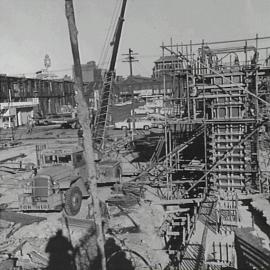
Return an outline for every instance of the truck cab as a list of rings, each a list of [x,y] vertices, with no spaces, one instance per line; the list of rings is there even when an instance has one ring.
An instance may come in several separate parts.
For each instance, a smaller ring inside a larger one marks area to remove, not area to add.
[[[89,189],[89,185],[83,149],[80,147],[62,147],[37,150],[37,162],[39,168],[33,176],[27,180],[24,186],[23,193],[19,195],[19,206],[21,211],[59,211],[64,208],[67,214],[73,216],[79,213],[81,207],[82,199],[89,196],[88,189]],[[119,161],[104,161],[97,165],[100,183],[110,183],[120,181],[121,175],[121,169]]]
[[[86,168],[86,164],[82,147],[69,147],[71,146],[66,147],[62,146],[64,147],[50,148],[41,150],[40,153],[37,153],[37,160],[38,166],[42,171],[47,170],[44,168],[57,167],[55,166],[60,167],[59,166],[63,167],[67,170],[74,174],[78,175],[84,178],[87,178]]]

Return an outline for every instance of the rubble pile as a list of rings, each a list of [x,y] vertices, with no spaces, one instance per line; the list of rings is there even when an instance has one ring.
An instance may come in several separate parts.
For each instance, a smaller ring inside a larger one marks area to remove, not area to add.
[[[146,261],[155,269],[162,269],[169,263],[169,258],[164,249],[164,242],[160,235],[160,226],[162,225],[164,212],[162,206],[155,204],[155,199],[152,194],[147,191],[149,190],[143,189],[140,185],[130,184],[122,189],[126,192],[132,190],[137,190],[137,199],[140,198],[137,203],[132,205],[128,200],[131,198],[124,195],[124,199],[117,201],[116,199],[113,204],[109,202],[110,223],[110,229],[116,237],[117,241],[121,244],[123,248],[127,248],[138,253],[143,256]]]

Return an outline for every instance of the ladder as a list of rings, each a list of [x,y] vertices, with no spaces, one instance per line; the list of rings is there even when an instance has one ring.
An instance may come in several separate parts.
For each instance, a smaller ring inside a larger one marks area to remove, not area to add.
[[[168,161],[169,158],[173,158],[176,156],[185,149],[192,144],[194,140],[198,138],[198,137],[204,133],[205,125],[206,124],[203,124],[198,127],[198,128],[193,131],[190,137],[187,141],[185,141],[179,145],[177,146],[166,156],[165,155],[158,159],[158,162],[164,162]]]
[[[95,118],[94,127],[93,137],[95,142],[99,149],[102,149],[104,146],[106,131],[107,125],[108,127],[109,117],[109,110],[112,90],[112,86],[115,74],[114,72],[110,71],[108,72],[107,72],[103,86],[103,89],[101,94],[100,105]]]
[[[154,152],[150,160],[150,164],[157,163],[159,159],[161,153],[165,142],[165,137],[163,136],[161,137],[160,137]]]
[[[203,124],[200,126],[195,130],[194,129],[193,135],[189,139],[178,146],[172,151],[167,155],[160,157],[154,162],[154,160],[152,160],[152,164],[151,162],[148,167],[144,170],[137,176],[133,179],[130,181],[135,181],[139,179],[140,179],[140,177],[151,174],[151,171],[155,169],[157,169],[158,166],[166,164],[170,157],[172,158],[174,157],[185,149],[190,145],[191,145],[194,140],[200,136],[204,132],[205,124]],[[165,171],[163,171],[159,173],[155,178],[157,178]],[[160,142],[162,146],[162,139],[160,139]]]

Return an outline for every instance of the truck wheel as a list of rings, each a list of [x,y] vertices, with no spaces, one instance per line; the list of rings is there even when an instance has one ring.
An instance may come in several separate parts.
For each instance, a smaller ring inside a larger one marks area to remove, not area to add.
[[[68,215],[73,216],[77,214],[80,210],[82,201],[82,193],[80,189],[81,188],[74,186],[76,187],[71,187],[70,189],[66,191],[65,196],[65,210]]]
[[[126,126],[122,126],[121,129],[123,130],[127,130],[127,127]]]
[[[145,127],[144,125],[144,130],[149,130],[149,126],[147,124]]]

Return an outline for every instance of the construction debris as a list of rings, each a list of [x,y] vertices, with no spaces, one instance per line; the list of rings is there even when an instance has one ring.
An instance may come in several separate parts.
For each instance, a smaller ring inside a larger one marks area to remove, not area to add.
[[[17,77],[0,74],[0,133],[0,270],[23,269],[59,269],[58,264],[66,269],[127,270],[159,270],[270,269],[270,158],[270,58],[267,45],[269,36],[232,40],[179,43],[161,44],[161,57],[154,62],[152,77],[134,76],[132,66],[137,55],[130,47],[125,62],[129,62],[130,76],[124,80],[115,70],[124,20],[127,0],[117,3],[114,13],[120,12],[119,18],[112,18],[111,23],[116,22],[114,33],[110,25],[106,40],[111,39],[112,53],[107,71],[97,66],[93,60],[81,66],[73,0],[65,0],[65,5],[73,59],[74,82],[71,78],[55,79],[49,68],[51,64],[50,56],[46,55],[44,61],[45,68],[35,74],[36,78]],[[102,58],[109,56],[105,45]]]

